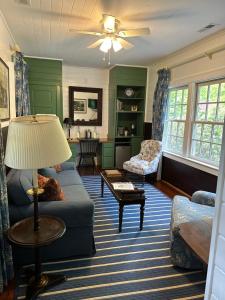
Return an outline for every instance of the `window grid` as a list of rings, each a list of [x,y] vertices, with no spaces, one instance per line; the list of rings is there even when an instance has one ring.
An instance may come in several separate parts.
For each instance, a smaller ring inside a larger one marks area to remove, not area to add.
[[[215,142],[214,138],[215,134],[215,127],[221,127],[221,139],[222,137],[222,132],[223,124],[222,120],[224,118],[224,114],[222,112],[222,119],[219,111],[220,104],[225,104],[225,97],[222,101],[222,84],[225,90],[225,80],[216,80],[218,81],[204,82],[206,83],[197,84],[197,93],[195,111],[195,117],[193,123],[192,135],[191,150],[190,156],[204,162],[209,162],[214,165],[218,165],[221,147],[221,142]],[[201,117],[199,113],[200,105],[205,105],[205,117],[200,120]],[[204,101],[202,101],[201,96],[201,88],[207,88],[207,94]],[[200,136],[196,139],[196,128],[201,124],[201,131]],[[207,125],[210,132],[210,137],[205,141],[205,131],[207,131]],[[215,88],[217,94],[215,98],[213,98],[213,87],[215,93]],[[212,110],[211,117],[209,108],[213,109],[213,105],[216,106],[214,111]],[[196,151],[196,145],[200,145],[198,151]]]
[[[187,111],[188,93],[188,89],[186,86],[184,87],[170,89],[169,96],[168,105],[167,118],[165,124],[165,130],[166,134],[164,134],[165,140],[164,138],[164,143],[165,149],[170,150],[177,153],[183,153],[184,135],[185,126]],[[179,113],[177,112],[179,108]]]

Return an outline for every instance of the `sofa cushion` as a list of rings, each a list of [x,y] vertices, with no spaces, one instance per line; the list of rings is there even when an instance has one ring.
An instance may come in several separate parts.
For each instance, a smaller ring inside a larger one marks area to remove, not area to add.
[[[7,183],[8,195],[9,203],[13,203],[15,205],[19,206],[23,206],[31,203],[32,201],[32,197],[27,195],[26,191],[31,188],[32,188],[32,171],[28,170],[19,170],[11,169],[7,176]]]
[[[66,171],[62,171],[58,173],[57,172],[58,178],[58,179],[62,187],[64,186],[77,185],[81,185],[82,183],[82,181],[77,171],[75,170],[64,170]]]

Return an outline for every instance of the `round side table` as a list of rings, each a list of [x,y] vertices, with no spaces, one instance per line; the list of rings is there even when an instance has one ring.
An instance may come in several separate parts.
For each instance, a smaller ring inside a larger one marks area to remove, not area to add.
[[[35,254],[35,269],[32,273],[28,283],[26,294],[26,299],[31,300],[35,299],[41,293],[51,287],[60,283],[66,280],[66,276],[59,274],[46,274],[41,272],[41,268],[40,247],[48,245],[55,241],[63,236],[66,230],[65,223],[60,219],[56,217],[44,215],[40,215],[38,219],[39,223],[38,231],[34,231],[34,218],[30,217],[22,220],[16,223],[8,229],[7,235],[10,242],[18,246],[32,248],[34,248]]]

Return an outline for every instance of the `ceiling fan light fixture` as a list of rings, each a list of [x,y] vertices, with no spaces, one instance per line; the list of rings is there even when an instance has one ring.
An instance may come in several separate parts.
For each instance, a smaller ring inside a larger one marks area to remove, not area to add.
[[[116,31],[115,30],[115,26],[116,20],[114,16],[108,15],[103,15],[103,24],[104,30],[109,33]]]
[[[112,39],[110,37],[106,37],[103,41],[99,49],[103,52],[107,53],[112,46]]]
[[[118,52],[119,51],[123,48],[121,44],[117,39],[113,39],[112,43],[114,52]]]

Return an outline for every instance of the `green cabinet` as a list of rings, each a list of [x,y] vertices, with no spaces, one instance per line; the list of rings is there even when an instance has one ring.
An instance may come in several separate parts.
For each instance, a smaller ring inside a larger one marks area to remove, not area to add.
[[[131,140],[131,152],[132,156],[133,156],[137,155],[140,151],[140,146],[143,139],[143,137],[133,137]]]
[[[31,102],[31,113],[34,114],[40,113],[41,114],[55,114],[59,117],[62,123],[63,114],[62,93],[62,61],[57,60],[53,60],[32,58],[26,58],[25,58],[29,68],[28,70],[29,86]]]
[[[102,143],[101,161],[101,167],[104,169],[109,169],[114,167],[114,143],[110,143],[110,142],[108,143]]]
[[[113,148],[114,147],[123,145],[130,146],[132,157],[140,152],[140,145],[144,135],[144,122],[145,106],[146,90],[147,72],[147,68],[141,67],[132,67],[116,66],[110,70],[109,81],[109,119],[108,124],[109,132],[109,136],[114,142]]]

